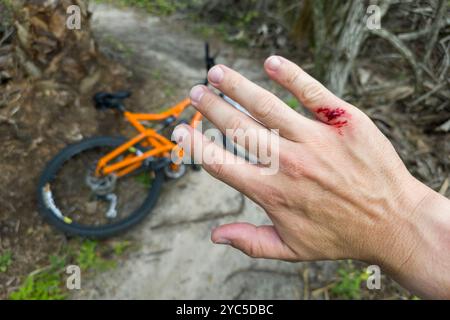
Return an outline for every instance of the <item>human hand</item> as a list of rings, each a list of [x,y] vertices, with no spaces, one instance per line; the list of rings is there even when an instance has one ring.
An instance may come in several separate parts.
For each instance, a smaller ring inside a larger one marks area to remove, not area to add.
[[[195,86],[191,92],[191,103],[223,132],[231,133],[231,140],[244,141],[238,137],[252,130],[279,129],[279,171],[273,175],[260,175],[261,166],[248,163],[233,163],[203,162],[203,166],[209,173],[240,191],[264,208],[274,225],[268,226],[256,226],[246,223],[234,223],[220,226],[212,232],[212,242],[232,245],[252,257],[299,261],[352,258],[378,264],[396,277],[402,279],[402,269],[417,270],[417,257],[426,261],[423,250],[429,250],[435,240],[431,240],[425,245],[421,240],[433,223],[424,220],[422,213],[428,210],[430,201],[440,201],[441,206],[449,206],[431,190],[411,176],[389,141],[363,112],[334,95],[295,64],[279,56],[273,56],[265,61],[265,70],[270,77],[291,92],[307,108],[316,115],[317,121],[306,118],[290,108],[275,96],[226,66],[218,65],[209,71],[208,78],[213,86],[246,108],[257,121],[235,109],[205,86]],[[174,131],[176,141],[200,162],[205,155],[194,150],[209,150],[208,158],[223,157],[227,152],[187,125]],[[421,292],[421,287],[408,286]],[[261,148],[268,144],[258,141]],[[450,236],[445,239],[450,245]]]

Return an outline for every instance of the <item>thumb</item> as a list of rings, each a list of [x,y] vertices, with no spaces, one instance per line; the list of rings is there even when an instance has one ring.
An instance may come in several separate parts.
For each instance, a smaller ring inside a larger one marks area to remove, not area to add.
[[[247,223],[233,223],[220,226],[212,231],[211,238],[212,241],[217,244],[228,244],[250,256],[254,258],[263,258],[289,260],[298,260],[297,256],[282,240],[273,226],[263,225],[265,226],[257,226]]]

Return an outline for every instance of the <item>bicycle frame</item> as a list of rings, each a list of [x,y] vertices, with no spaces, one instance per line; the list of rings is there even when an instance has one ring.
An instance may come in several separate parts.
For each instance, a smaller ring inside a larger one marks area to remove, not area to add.
[[[178,118],[183,111],[191,105],[191,99],[187,98],[161,113],[157,114],[143,113],[133,113],[128,111],[124,111],[124,116],[139,133],[139,134],[126,142],[101,158],[98,162],[96,169],[96,175],[99,176],[103,175],[114,174],[118,177],[121,177],[132,172],[142,166],[143,161],[151,157],[169,157],[173,149],[178,150],[180,158],[182,155],[182,149],[178,149],[177,145],[151,128],[146,128],[140,121],[160,121],[172,117]],[[145,152],[132,154],[128,153],[123,160],[118,161],[112,164],[108,164],[126,151],[133,150],[136,143],[140,143],[145,146],[152,146],[153,148]],[[190,125],[195,129],[202,117],[201,113],[197,111],[191,119]]]

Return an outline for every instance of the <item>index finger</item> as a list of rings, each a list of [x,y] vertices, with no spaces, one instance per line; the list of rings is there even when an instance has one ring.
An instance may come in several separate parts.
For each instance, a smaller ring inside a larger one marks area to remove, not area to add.
[[[360,114],[359,110],[355,107],[336,96],[317,80],[315,79],[294,63],[280,56],[270,56],[265,63],[265,68],[268,75],[274,80],[291,92],[304,106],[310,110],[323,122],[337,127],[346,125],[350,117]]]

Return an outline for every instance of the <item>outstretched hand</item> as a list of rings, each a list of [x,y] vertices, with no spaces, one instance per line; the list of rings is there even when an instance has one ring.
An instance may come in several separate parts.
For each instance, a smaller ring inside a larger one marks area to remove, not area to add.
[[[279,56],[272,56],[266,60],[264,67],[269,77],[291,92],[298,100],[316,116],[316,120],[312,120],[296,112],[274,95],[224,65],[218,65],[209,70],[208,79],[213,86],[246,108],[252,117],[237,110],[205,86],[195,86],[191,92],[191,103],[208,119],[233,140],[247,146],[239,136],[251,131],[266,130],[268,136],[277,134],[278,142],[279,169],[274,175],[261,175],[261,164],[213,161],[201,162],[204,152],[194,152],[208,144],[208,157],[232,159],[236,157],[217,145],[189,126],[179,126],[174,133],[176,141],[195,158],[209,173],[243,193],[264,208],[274,225],[258,226],[247,223],[233,223],[220,226],[212,231],[212,242],[231,245],[252,257],[298,261],[352,258],[378,264],[402,281],[404,270],[415,271],[418,267],[417,262],[435,241],[430,237],[424,242],[424,236],[433,223],[422,214],[429,211],[431,202],[437,207],[448,206],[448,201],[412,177],[388,140],[362,111],[337,97],[295,64]],[[259,135],[253,135],[260,149],[268,145]],[[410,283],[410,287],[424,293],[420,286]],[[445,239],[450,245],[450,235]]]

